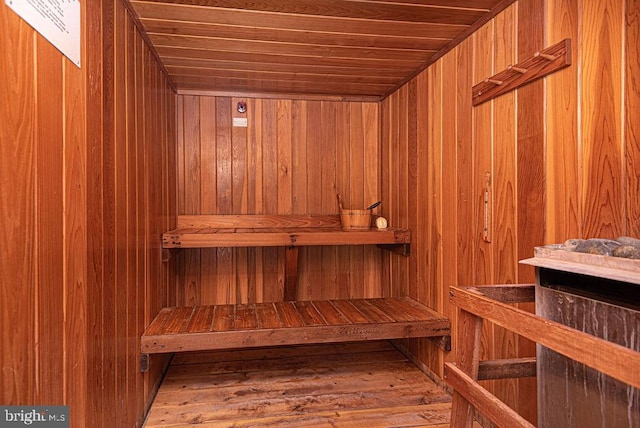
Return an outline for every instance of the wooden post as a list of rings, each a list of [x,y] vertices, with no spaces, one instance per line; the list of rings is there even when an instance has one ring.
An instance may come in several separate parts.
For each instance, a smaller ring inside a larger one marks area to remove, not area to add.
[[[291,301],[296,299],[298,279],[298,259],[299,247],[291,246],[286,248],[285,267],[284,301]]]
[[[458,342],[456,363],[457,367],[474,380],[478,380],[479,360],[482,327],[483,319],[471,313],[460,309],[458,317]],[[452,405],[452,409],[450,426],[453,428],[472,428],[473,422],[473,406],[459,393],[454,390]]]

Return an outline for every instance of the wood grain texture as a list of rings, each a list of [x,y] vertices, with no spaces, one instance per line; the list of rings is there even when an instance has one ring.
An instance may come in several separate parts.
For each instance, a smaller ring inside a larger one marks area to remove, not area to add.
[[[379,199],[378,128],[378,106],[370,103],[341,103],[313,101],[180,96],[178,102],[182,110],[178,153],[184,153],[185,166],[178,176],[179,188],[185,188],[185,203],[180,214],[338,214],[336,192],[345,194],[345,205],[365,207]],[[187,298],[182,304],[211,304],[272,301],[281,300],[285,274],[283,248],[239,248],[218,250],[190,250],[186,252],[181,270],[181,290],[178,294]],[[327,248],[301,248],[299,256],[299,298],[337,297],[349,294],[355,297],[376,296],[381,286],[380,249],[343,249]],[[246,117],[248,121],[248,128],[233,127],[233,117]],[[346,275],[345,260],[358,267],[359,274]],[[244,115],[237,112],[236,107],[239,101],[246,101],[248,109]],[[214,118],[216,125],[207,125]]]
[[[628,1],[626,9],[625,60],[626,65],[624,94],[625,104],[625,129],[624,134],[625,183],[626,223],[625,234],[631,236],[640,236],[640,192],[640,69],[640,63],[638,57],[632,54],[640,49],[637,41],[640,34],[640,1]]]
[[[37,139],[32,131],[36,126],[36,98],[38,90],[33,79],[23,78],[35,74],[33,31],[2,3],[0,9],[2,52],[0,56],[0,70],[5,78],[0,86],[0,94],[6,101],[0,109],[0,117],[3,123],[0,133],[0,178],[2,185],[0,192],[0,231],[8,245],[2,245],[0,252],[3,268],[0,274],[1,299],[0,308],[2,351],[0,355],[1,383],[0,401],[4,403],[25,404],[34,400],[37,362],[32,350],[36,333],[34,308],[37,279],[33,267],[36,263],[36,185]]]
[[[159,54],[167,63],[166,68],[172,80],[182,90],[207,91],[222,97],[224,91],[234,91],[239,94],[275,93],[297,95],[302,94],[328,97],[376,100],[396,90],[480,25],[514,0],[488,0],[481,3],[460,2],[398,2],[378,3],[341,0],[268,3],[220,2],[132,1],[131,5]]]
[[[546,243],[559,243],[571,237],[613,237],[617,234],[637,235],[637,136],[635,131],[638,71],[636,61],[622,61],[623,49],[634,49],[638,23],[636,2],[613,5],[605,1],[589,3],[589,7],[581,8],[572,2],[527,0],[511,6],[489,24],[494,29],[491,35],[482,38],[483,29],[442,58],[447,81],[424,88],[419,79],[429,78],[433,82],[438,73],[436,64],[417,77],[419,91],[409,105],[428,105],[427,118],[440,121],[424,127],[424,143],[419,134],[419,162],[418,189],[404,188],[398,168],[411,169],[411,162],[398,164],[398,154],[406,143],[401,129],[411,129],[412,116],[400,101],[401,92],[392,94],[382,102],[382,166],[385,194],[416,192],[417,201],[433,200],[427,184],[431,173],[441,168],[439,159],[429,157],[428,148],[443,141],[441,182],[447,188],[441,201],[443,212],[443,249],[455,248],[456,258],[444,257],[443,283],[434,282],[440,291],[429,289],[421,281],[439,270],[423,255],[419,255],[417,297],[446,293],[452,284],[532,282],[533,270],[515,263],[532,255],[534,246]],[[585,36],[586,44],[573,43],[573,65],[540,81],[519,89],[505,100],[497,99],[488,107],[492,114],[472,108],[470,89],[479,70],[505,67],[521,58],[565,38],[580,40]],[[481,223],[477,171],[482,166],[493,172],[493,239],[489,245],[481,242],[477,230]],[[485,332],[483,352],[500,357],[533,355],[530,342],[493,328]],[[530,379],[490,387],[533,422],[536,415],[529,404],[535,399],[535,387]],[[421,239],[430,240],[429,228],[435,227],[426,212],[418,212],[417,234],[414,242],[417,255],[423,251]],[[436,372],[442,368],[431,351],[415,346],[408,346]],[[392,276],[396,282],[391,289],[413,288]],[[395,203],[383,213],[392,217],[400,204]],[[455,121],[455,136],[450,136],[448,121]],[[454,241],[448,244],[446,229],[456,234]],[[447,311],[434,300],[435,310]],[[456,100],[455,110],[448,104],[452,98]],[[598,107],[601,97],[605,98],[602,110]],[[531,311],[530,304],[517,304]]]
[[[530,256],[534,247],[544,242],[546,225],[545,207],[548,202],[544,199],[546,186],[554,186],[551,182],[545,181],[547,176],[544,154],[545,146],[544,81],[537,81],[518,89],[516,124],[518,128],[517,139],[517,204],[518,208],[517,221],[517,259],[521,260]],[[517,5],[517,51],[518,59],[529,56],[545,47],[545,20],[543,13],[545,0],[527,0]],[[537,401],[534,381],[520,379],[516,409],[530,421],[535,423],[537,416],[530,404]],[[535,355],[535,345],[531,342],[519,337],[517,356],[528,356]],[[518,265],[517,283],[530,283],[534,281],[534,272],[523,265]],[[533,304],[520,304],[520,308],[533,312]]]
[[[621,81],[623,60],[622,22],[624,5],[619,2],[602,1],[585,3],[581,33],[583,37],[583,43],[581,115],[583,119],[581,129],[583,143],[582,150],[582,179],[584,184],[582,198],[585,214],[584,237],[611,237],[620,236],[624,230],[623,216],[625,215],[622,176],[622,130],[623,126]]]
[[[144,314],[152,315],[167,303],[168,283],[172,281],[169,269],[161,266],[159,233],[176,222],[168,212],[175,209],[176,192],[168,184],[176,159],[169,164],[169,148],[175,148],[174,95],[158,69],[124,5],[118,1],[109,7],[94,2],[82,8],[82,69],[75,66],[2,4],[0,8],[1,45],[0,68],[6,77],[0,85],[0,92],[7,103],[0,110],[2,121],[0,159],[0,205],[2,234],[14,244],[3,247],[0,292],[2,299],[2,403],[9,405],[69,405],[72,416],[71,426],[141,426],[146,405],[156,385],[164,363],[159,358],[152,374],[142,375],[139,370],[139,337],[145,325]],[[159,297],[146,299],[147,284],[153,284],[154,295]],[[4,320],[18,310],[12,322]],[[14,302],[6,309],[3,302]],[[9,334],[21,340],[9,339]]]
[[[547,111],[545,121],[547,125],[546,158],[546,172],[548,179],[553,181],[554,186],[546,186],[546,210],[547,224],[545,238],[546,242],[563,242],[567,239],[578,236],[584,236],[583,231],[581,192],[582,181],[579,174],[579,156],[580,150],[578,122],[578,73],[579,67],[573,66],[547,78],[546,105]],[[546,18],[549,24],[547,32],[548,41],[552,42],[565,38],[578,39],[578,5],[572,2],[560,1],[548,1]],[[578,56],[574,51],[573,62],[577,62]]]
[[[272,346],[298,344],[344,342],[415,337],[448,336],[450,324],[448,319],[413,300],[405,298],[367,299],[308,301],[289,301],[268,303],[186,307],[188,306],[164,308],[158,316],[149,326],[141,340],[141,353],[159,353]],[[221,312],[226,322],[212,323],[209,328],[201,328],[193,318],[203,310],[213,312],[214,321]],[[273,320],[260,318],[271,313]]]
[[[517,243],[517,165],[516,160],[517,144],[516,107],[515,94],[511,92],[495,99],[493,103],[495,117],[493,129],[493,161],[491,182],[493,206],[491,210],[493,223],[491,237],[494,266],[493,284],[513,284],[518,282],[517,274],[518,268],[516,253]],[[504,69],[515,62],[516,22],[514,8],[509,8],[495,19],[494,67],[498,70]],[[494,345],[501,358],[516,358],[518,354],[518,336],[497,326],[493,326]],[[513,408],[517,407],[518,396],[517,392],[518,380],[500,380],[495,382],[494,392],[497,397]]]
[[[64,289],[63,278],[63,196],[61,189],[61,181],[63,177],[63,160],[59,153],[63,144],[63,114],[61,109],[50,106],[63,106],[62,88],[56,85],[62,80],[62,63],[56,49],[42,38],[37,38],[37,86],[56,88],[52,90],[47,102],[38,103],[37,121],[42,125],[38,127],[37,147],[38,161],[36,172],[37,182],[37,223],[45,226],[38,230],[38,279],[37,283],[38,325],[37,341],[40,345],[38,351],[38,379],[47,379],[46,383],[37,383],[34,401],[39,402],[54,402],[63,396],[64,387],[63,350],[58,343],[58,338],[63,336],[63,313],[58,310],[58,300]]]
[[[196,417],[203,423],[243,426],[305,426],[309,427],[329,425],[362,426],[421,426],[433,428],[443,428],[448,425],[450,409],[450,397],[387,342],[363,342],[357,343],[269,348],[183,354],[177,355],[151,411],[147,427],[185,426]]]

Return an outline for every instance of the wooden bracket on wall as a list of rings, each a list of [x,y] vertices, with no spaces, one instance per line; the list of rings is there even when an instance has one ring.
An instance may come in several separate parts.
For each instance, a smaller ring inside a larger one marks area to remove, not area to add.
[[[163,248],[162,251],[162,262],[164,263],[169,262],[172,258],[176,257],[178,253],[183,249],[179,248]]]
[[[472,102],[474,106],[478,105],[517,88],[532,82],[549,74],[571,65],[571,39],[566,39],[558,43],[535,53],[534,55],[515,65],[511,65],[506,69],[473,86],[472,91]]]
[[[410,244],[377,244],[377,247],[384,250],[392,252],[392,253],[408,257],[410,254]]]

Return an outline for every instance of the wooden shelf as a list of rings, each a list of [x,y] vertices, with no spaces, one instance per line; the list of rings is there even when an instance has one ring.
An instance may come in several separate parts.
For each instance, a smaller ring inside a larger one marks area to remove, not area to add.
[[[343,230],[340,225],[339,216],[283,215],[278,216],[246,215],[222,215],[202,216],[180,216],[177,229],[163,233],[163,248],[252,247],[277,246],[291,247],[323,245],[347,245],[410,244],[410,233],[408,229],[388,228],[389,229]]]
[[[372,229],[364,231],[344,231],[339,227],[308,228],[306,229],[301,228],[257,229],[176,229],[163,234],[163,248],[195,248],[289,246],[338,245],[398,244],[404,244],[409,243],[409,231],[405,229],[386,229],[382,230]]]
[[[163,308],[141,337],[141,350],[143,354],[226,349],[316,343],[349,342],[353,341],[450,336],[450,320],[411,298],[381,298],[319,301],[290,301],[267,303]]]
[[[346,245],[377,245],[379,248],[408,257],[410,250],[410,233],[408,229],[391,228],[383,229],[371,228],[364,230],[346,230],[342,228],[339,215],[292,215],[178,215],[178,228],[163,234],[164,261],[169,261],[171,257],[170,251],[192,248],[249,247],[286,247],[284,296],[285,300],[295,300],[298,280],[298,247],[305,246]]]

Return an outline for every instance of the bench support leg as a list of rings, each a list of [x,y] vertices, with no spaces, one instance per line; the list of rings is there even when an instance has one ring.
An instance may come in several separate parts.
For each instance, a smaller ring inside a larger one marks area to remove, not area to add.
[[[285,266],[284,301],[291,301],[296,300],[298,281],[298,259],[299,247],[290,246],[286,248]]]
[[[483,320],[482,318],[464,310],[460,310],[458,318],[458,336],[456,366],[474,381],[478,379],[480,346]],[[450,426],[453,428],[471,428],[473,424],[473,417],[474,407],[459,393],[454,391],[452,403],[451,421]]]

